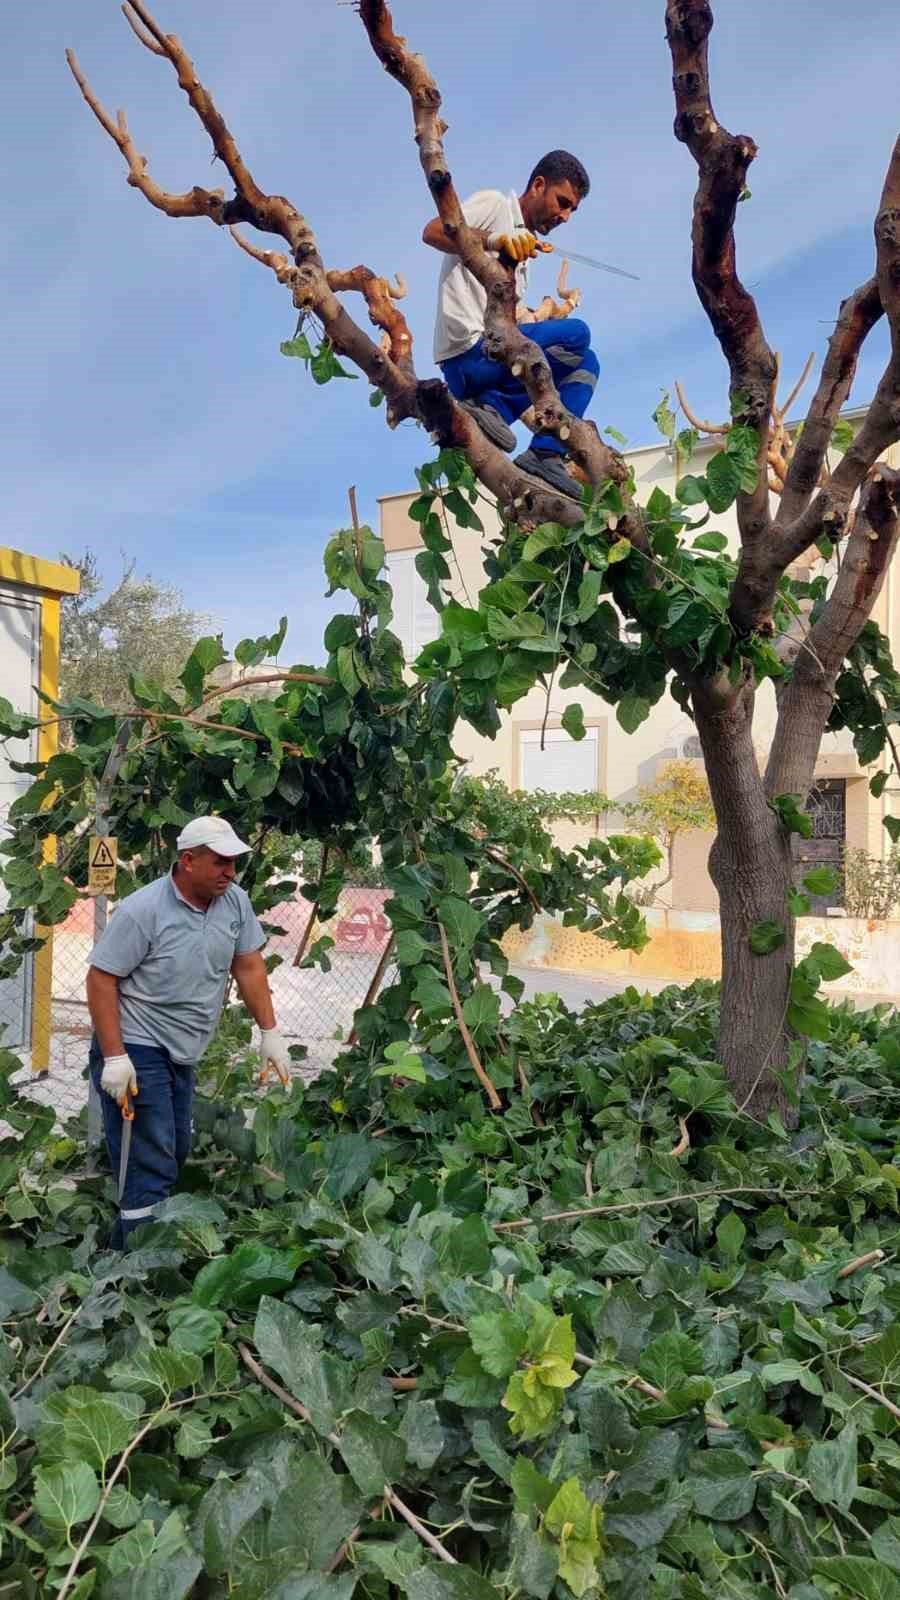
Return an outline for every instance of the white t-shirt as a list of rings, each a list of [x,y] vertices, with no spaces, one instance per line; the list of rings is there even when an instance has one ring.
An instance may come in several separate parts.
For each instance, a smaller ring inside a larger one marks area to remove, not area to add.
[[[434,360],[439,363],[464,353],[473,347],[484,332],[487,292],[456,255],[446,255],[440,273],[434,339]],[[463,205],[463,214],[470,225],[493,233],[513,233],[523,225],[523,218],[517,195],[512,190],[508,195],[494,189],[475,192]],[[528,262],[522,262],[516,269],[517,297],[519,307],[523,306],[528,277]]]

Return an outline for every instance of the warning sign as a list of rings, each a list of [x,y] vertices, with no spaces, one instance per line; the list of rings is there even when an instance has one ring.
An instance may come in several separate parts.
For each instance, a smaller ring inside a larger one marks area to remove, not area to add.
[[[117,852],[117,840],[112,836],[92,835],[89,847],[89,873],[88,890],[89,894],[106,895],[114,894],[116,878]]]

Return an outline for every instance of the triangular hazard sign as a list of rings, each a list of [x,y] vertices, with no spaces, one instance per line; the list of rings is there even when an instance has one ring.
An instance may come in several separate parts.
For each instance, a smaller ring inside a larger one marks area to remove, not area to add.
[[[105,839],[99,838],[95,844],[90,864],[94,867],[111,867],[115,865],[114,858]]]

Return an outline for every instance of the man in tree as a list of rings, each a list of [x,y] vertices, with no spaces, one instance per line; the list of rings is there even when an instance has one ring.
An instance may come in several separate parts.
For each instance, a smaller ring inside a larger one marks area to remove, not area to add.
[[[117,909],[89,958],[87,994],[94,1031],[89,1061],[94,1082],[104,1093],[102,1100],[107,1146],[114,1173],[119,1177],[119,1217],[111,1239],[113,1247],[123,1248],[129,1235],[171,1192],[191,1147],[194,1067],[206,1050],[222,1011],[229,972],[259,1028],[264,1080],[271,1066],[284,1084],[289,1081],[290,1052],[277,1026],[261,947],[266,939],[245,891],[235,884],[235,858],[249,849],[224,818],[209,815],[189,822],[177,839],[178,860],[170,873],[134,893]],[[126,1170],[120,1173],[124,1119],[131,1111],[129,1096],[135,1096],[134,1119]]]
[[[524,297],[528,278],[528,262],[540,250],[539,239],[570,219],[591,188],[588,174],[579,160],[564,150],[547,153],[535,166],[522,195],[486,189],[473,194],[462,207],[466,221],[480,232],[485,246],[516,266],[517,315],[523,334],[543,348],[563,404],[578,418],[585,414],[598,378],[599,364],[590,344],[590,329],[581,319],[568,318],[547,322],[532,322]],[[529,406],[528,392],[503,363],[492,359],[484,351],[486,291],[458,257],[455,243],[437,216],[423,229],[423,241],[446,256],[440,274],[433,354],[451,391],[497,447],[510,452],[516,444],[511,426]],[[519,467],[575,500],[581,500],[581,487],[565,468],[566,448],[553,434],[541,433],[515,461]]]

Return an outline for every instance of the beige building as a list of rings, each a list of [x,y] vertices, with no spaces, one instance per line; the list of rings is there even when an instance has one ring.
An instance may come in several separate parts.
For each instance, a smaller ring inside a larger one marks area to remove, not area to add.
[[[480,774],[494,768],[513,790],[598,791],[621,803],[634,798],[641,787],[652,783],[660,768],[675,757],[700,757],[694,724],[667,692],[635,734],[626,734],[618,724],[614,708],[584,687],[566,692],[554,686],[543,749],[540,732],[546,709],[546,690],[535,688],[505,716],[497,738],[489,741],[461,723],[455,739],[456,751],[470,762],[469,771]],[[878,800],[869,795],[868,779],[876,769],[861,769],[847,731],[824,737],[816,772],[816,790],[811,801],[816,836],[809,844],[810,860],[838,860],[844,844],[861,847],[874,856],[881,857],[890,844],[881,820],[886,812],[900,811],[900,789],[890,784]],[[440,619],[427,602],[425,586],[415,569],[415,556],[421,548],[418,525],[407,516],[414,492],[386,496],[380,501],[381,527],[395,599],[394,627],[409,659],[440,632]],[[702,912],[716,910],[716,895],[705,865],[713,835],[697,832],[677,840],[674,878],[663,897],[678,910]],[[481,536],[451,524],[453,576],[446,589],[463,604],[475,604],[484,579],[481,561]],[[671,450],[663,442],[625,452],[635,474],[638,497],[644,504],[655,486],[674,495],[675,465]],[[900,573],[891,571],[873,617],[891,640],[896,659],[900,659]],[[760,762],[765,760],[775,720],[775,697],[769,681],[761,689],[756,716],[756,741]],[[562,713],[572,700],[582,705],[587,733],[584,741],[572,741],[561,727]],[[737,531],[733,509],[713,522],[736,549]],[[702,471],[704,459],[719,446],[713,439],[700,445],[690,470]],[[498,529],[489,523],[491,513],[479,507],[488,538]],[[572,842],[575,829],[561,830],[560,842]],[[900,464],[900,446],[888,454],[892,464]],[[817,556],[815,572],[828,570]]]

